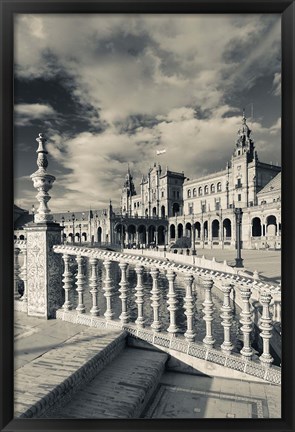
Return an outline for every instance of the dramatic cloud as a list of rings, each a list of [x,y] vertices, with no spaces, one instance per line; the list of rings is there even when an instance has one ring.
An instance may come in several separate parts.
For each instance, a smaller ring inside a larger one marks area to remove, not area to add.
[[[161,164],[192,178],[223,168],[232,154],[244,104],[253,102],[253,97],[262,102],[267,94],[274,106],[279,105],[280,65],[280,17],[275,15],[114,15],[47,15],[18,15],[15,21],[15,63],[16,79],[29,87],[30,83],[59,83],[71,97],[66,101],[55,95],[41,102],[37,91],[30,95],[30,104],[26,103],[26,96],[16,108],[16,124],[19,128],[33,124],[39,127],[45,126],[49,140],[48,148],[51,158],[51,168],[57,177],[51,207],[62,210],[105,206],[110,198],[117,204],[128,162],[138,184],[141,177],[154,161],[157,148],[166,148],[166,153],[158,158]],[[257,118],[251,124],[261,160],[279,160],[280,148],[280,115],[279,108],[271,112],[271,102],[259,109],[256,103]],[[260,78],[270,82],[269,88],[258,87]],[[16,192],[21,199],[24,195],[20,187]],[[25,155],[25,141],[22,135],[22,147]],[[268,114],[268,128],[264,123]]]
[[[33,104],[28,104],[24,103],[15,105],[14,109],[15,117],[15,125],[20,126],[27,126],[31,125],[33,121],[38,120],[52,119],[56,119],[57,115],[55,111],[51,106],[44,104],[37,103]]]

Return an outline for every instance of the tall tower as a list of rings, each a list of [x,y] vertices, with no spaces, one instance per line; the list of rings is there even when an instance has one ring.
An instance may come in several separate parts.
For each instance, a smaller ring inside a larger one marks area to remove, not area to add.
[[[254,142],[251,136],[251,131],[246,122],[245,112],[243,110],[242,124],[238,132],[238,137],[236,141],[235,148],[233,153],[231,162],[232,174],[230,181],[230,189],[231,191],[229,201],[237,207],[244,207],[249,205],[249,202],[254,200],[253,193],[253,178],[256,174],[256,161],[257,157],[254,148]]]
[[[245,112],[243,110],[242,124],[241,128],[238,131],[238,139],[237,139],[233,157],[238,157],[246,154],[247,158],[247,162],[252,162],[254,158],[254,142],[251,136],[251,131],[246,122]]]
[[[136,192],[132,176],[128,164],[128,168],[122,190],[121,205],[121,210],[122,214],[126,214],[127,213],[129,217],[130,216],[132,215],[132,196],[136,195]]]

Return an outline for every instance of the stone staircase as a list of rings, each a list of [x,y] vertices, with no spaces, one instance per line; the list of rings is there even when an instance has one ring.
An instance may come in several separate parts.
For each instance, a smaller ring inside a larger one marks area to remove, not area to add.
[[[14,387],[15,400],[14,409],[14,417],[25,418],[135,418],[140,416],[144,410],[149,400],[155,391],[163,374],[168,355],[164,353],[131,347],[127,347],[127,334],[122,331],[87,328],[73,336],[21,367],[15,372]]]
[[[139,418],[145,409],[147,404],[157,387],[165,369],[165,364],[168,358],[168,354],[157,352],[127,347],[86,386],[74,395],[70,401],[54,412],[50,412],[46,417],[55,418],[95,418],[99,419],[104,418]]]

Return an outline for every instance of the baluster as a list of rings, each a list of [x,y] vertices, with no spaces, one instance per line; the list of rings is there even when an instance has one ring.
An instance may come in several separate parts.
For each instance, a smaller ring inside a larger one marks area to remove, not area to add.
[[[250,310],[250,302],[249,300],[251,295],[251,291],[250,287],[245,286],[241,286],[240,291],[243,303],[243,306],[241,314],[241,318],[240,322],[242,325],[241,329],[243,336],[243,347],[240,352],[245,358],[251,360],[253,353],[250,342],[250,334],[253,328],[252,316],[252,312]]]
[[[77,279],[77,287],[76,291],[78,292],[78,305],[76,309],[78,313],[85,313],[85,306],[83,302],[84,293],[85,277],[83,273],[83,257],[79,254],[76,259],[78,264],[78,271],[76,279]]]
[[[281,300],[280,300],[276,302],[276,312],[277,316],[276,317],[278,322],[281,322]]]
[[[273,294],[273,321],[276,322],[281,322],[281,292],[277,292]]]
[[[24,289],[23,295],[21,298],[21,299],[23,302],[27,302],[27,252],[25,248],[24,250],[22,250],[23,261],[23,265],[21,269],[21,277],[23,281]]]
[[[170,334],[171,333],[174,337],[178,331],[178,329],[176,325],[176,313],[178,301],[176,300],[177,295],[175,292],[174,286],[174,282],[176,277],[176,273],[171,269],[170,268],[167,272],[167,277],[169,285],[169,288],[167,296],[168,298],[167,304],[168,302],[168,309],[170,313],[170,324],[167,330]]]
[[[65,301],[62,307],[66,310],[71,310],[73,306],[70,300],[70,292],[72,288],[72,276],[69,265],[70,261],[70,256],[67,254],[63,254],[62,256],[64,263],[64,272],[62,276],[63,276],[63,287],[65,291]]]
[[[20,249],[16,247],[14,249],[14,299],[18,299],[21,297],[19,292],[20,270],[19,259]]]
[[[159,320],[160,295],[160,291],[158,287],[158,281],[159,271],[156,267],[151,270],[151,274],[153,281],[153,287],[151,291],[152,296],[151,297],[152,302],[151,305],[153,309],[154,320],[151,326],[154,330],[156,332],[160,332],[161,328],[161,324]]]
[[[127,293],[128,283],[126,279],[126,272],[128,265],[126,262],[121,262],[120,261],[119,266],[121,270],[121,280],[119,284],[121,288],[119,290],[121,294],[119,298],[121,299],[122,307],[122,312],[119,318],[120,318],[122,325],[128,323],[129,319],[129,316],[127,310]]]
[[[260,319],[260,325],[259,327],[261,331],[260,335],[263,341],[263,352],[259,359],[264,365],[270,367],[274,359],[270,354],[269,350],[270,346],[270,339],[272,335],[272,331],[273,325],[272,327],[271,321],[269,307],[271,300],[271,294],[264,292],[260,294],[260,302],[262,306],[262,315]]]
[[[91,286],[90,292],[92,296],[92,307],[90,311],[90,313],[94,316],[99,316],[98,299],[97,300],[98,290],[98,280],[97,273],[98,259],[96,258],[90,258],[89,262],[91,267],[91,275],[89,280],[90,284],[89,282],[90,288]]]
[[[224,341],[221,346],[221,349],[226,353],[230,354],[233,348],[233,345],[230,338],[230,331],[232,324],[232,309],[230,305],[230,293],[232,288],[232,284],[228,281],[225,281],[222,287],[222,290],[224,294],[224,300],[221,309],[222,314],[220,316],[222,319],[221,325],[224,327]]]
[[[136,265],[135,269],[137,276],[137,284],[135,288],[136,293],[135,295],[136,299],[135,301],[138,307],[138,316],[135,322],[138,328],[143,328],[145,323],[145,320],[143,316],[143,311],[144,295],[142,279],[143,277],[144,267],[140,265]]]
[[[103,262],[105,269],[105,275],[104,286],[103,291],[104,289],[104,295],[106,299],[106,310],[104,314],[105,318],[108,320],[112,320],[114,316],[114,312],[113,312],[111,303],[111,299],[113,295],[113,290],[112,281],[110,277],[110,271],[111,261],[107,260]]]
[[[184,300],[184,305],[185,311],[184,313],[187,317],[187,329],[184,335],[187,340],[191,342],[195,341],[195,334],[193,330],[193,326],[194,304],[194,299],[192,291],[192,286],[194,279],[195,278],[191,275],[187,275],[189,276],[185,276],[186,288],[186,294]]]
[[[213,347],[215,341],[212,335],[212,331],[213,311],[214,311],[211,291],[213,286],[213,281],[211,277],[207,277],[206,279],[205,277],[202,284],[205,289],[205,299],[203,303],[204,309],[203,307],[204,319],[206,326],[206,335],[203,341],[204,344],[210,346],[208,347]]]

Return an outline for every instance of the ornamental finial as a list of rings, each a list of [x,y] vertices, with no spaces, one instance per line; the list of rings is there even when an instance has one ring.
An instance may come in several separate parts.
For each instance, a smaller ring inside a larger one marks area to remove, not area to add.
[[[51,175],[46,172],[48,165],[47,155],[48,153],[45,147],[46,139],[43,133],[39,133],[39,137],[35,139],[38,143],[38,148],[36,151],[38,155],[37,162],[38,170],[30,176],[32,179],[34,187],[38,190],[37,198],[40,204],[38,209],[34,216],[34,223],[44,223],[53,221],[53,216],[49,214],[50,210],[47,205],[48,202],[51,198],[48,192],[52,187],[55,177]]]

